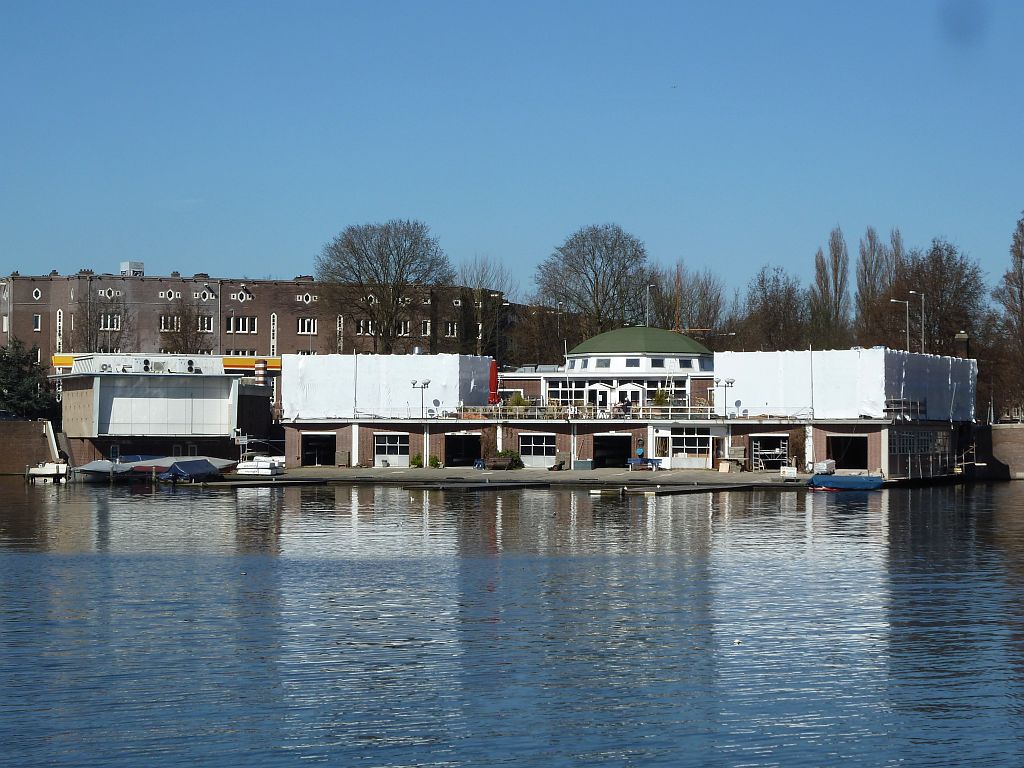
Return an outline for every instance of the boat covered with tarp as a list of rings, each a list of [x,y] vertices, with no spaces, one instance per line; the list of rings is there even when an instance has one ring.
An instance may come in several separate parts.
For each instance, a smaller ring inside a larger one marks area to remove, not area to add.
[[[187,468],[176,470],[174,475],[168,475],[168,480],[175,478],[190,481],[186,476],[208,473],[211,466],[215,471],[211,474],[205,474],[205,477],[215,476],[231,469],[237,462],[232,460],[203,456],[163,456],[127,455],[116,461],[105,459],[96,460],[74,468],[72,472],[73,479],[79,482],[123,482],[159,478],[177,465],[193,462],[206,462],[193,465],[191,470]]]
[[[808,488],[834,491],[851,490],[856,490],[860,491],[880,489],[884,483],[884,478],[879,475],[853,475],[831,474],[813,474],[808,482]]]
[[[176,461],[163,472],[158,474],[159,480],[167,482],[195,482],[220,477],[222,471],[207,458],[191,458]]]

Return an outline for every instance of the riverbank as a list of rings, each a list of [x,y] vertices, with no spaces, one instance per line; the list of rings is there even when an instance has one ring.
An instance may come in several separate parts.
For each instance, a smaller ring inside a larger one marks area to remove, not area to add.
[[[613,487],[688,487],[734,489],[738,486],[794,490],[804,488],[811,475],[802,473],[794,478],[783,478],[776,472],[726,472],[686,469],[633,471],[623,468],[553,471],[542,469],[495,470],[476,470],[470,467],[436,468],[342,468],[326,467],[303,467],[288,469],[281,479],[294,480],[319,480],[328,482],[437,486],[449,486],[486,484],[544,486]]]

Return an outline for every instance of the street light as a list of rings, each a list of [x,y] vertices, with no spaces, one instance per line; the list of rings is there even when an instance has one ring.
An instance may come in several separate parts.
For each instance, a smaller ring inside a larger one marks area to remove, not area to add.
[[[723,404],[722,416],[727,418],[728,412],[728,389],[735,385],[735,379],[729,378],[722,380],[715,378],[714,380],[716,391],[720,385],[723,390],[723,397],[722,406]]]
[[[421,419],[425,418],[424,390],[429,387],[430,381],[431,380],[427,379],[419,383],[415,380],[412,381],[412,387],[415,389],[419,389],[421,394]]]
[[[909,301],[892,298],[889,302],[894,303],[901,303],[905,305],[906,315],[906,350],[910,352],[909,319]]]
[[[423,467],[429,466],[429,425],[425,418],[424,395],[424,390],[429,387],[430,381],[428,378],[419,383],[415,380],[412,380],[412,387],[420,390],[421,396],[421,418],[424,424],[423,443]]]
[[[910,290],[909,293],[913,295],[919,295],[921,302],[920,322],[921,328],[921,353],[925,354],[925,293],[914,290]]]
[[[645,322],[645,327],[650,327],[650,305],[651,289],[657,286],[654,284],[648,284],[646,291]]]

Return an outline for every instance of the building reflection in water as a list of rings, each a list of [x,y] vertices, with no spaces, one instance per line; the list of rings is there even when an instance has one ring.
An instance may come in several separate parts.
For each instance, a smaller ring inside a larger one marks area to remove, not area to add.
[[[933,718],[970,710],[984,726],[1019,731],[989,689],[1005,690],[1007,669],[1019,689],[1023,610],[1018,599],[1024,574],[1024,525],[1014,511],[1020,492],[1009,487],[939,488],[877,493],[821,494],[770,491],[620,498],[572,490],[483,493],[406,490],[392,485],[228,489],[9,488],[11,502],[0,518],[0,554],[33,550],[62,556],[19,562],[20,576],[7,600],[22,623],[3,632],[31,632],[33,657],[18,692],[47,713],[41,728],[80,721],[84,743],[115,742],[115,725],[93,717],[97,679],[104,679],[102,699],[120,707],[119,739],[148,727],[170,740],[197,726],[198,713],[239,700],[233,726],[264,745],[290,745],[298,755],[404,745],[425,751],[460,742],[463,760],[486,759],[486,745],[511,749],[528,735],[544,743],[628,743],[633,733],[678,729],[680,720],[713,725],[739,743],[759,732],[812,734],[825,727],[851,750],[880,717],[886,727],[927,728]],[[158,710],[167,726],[148,724]]]

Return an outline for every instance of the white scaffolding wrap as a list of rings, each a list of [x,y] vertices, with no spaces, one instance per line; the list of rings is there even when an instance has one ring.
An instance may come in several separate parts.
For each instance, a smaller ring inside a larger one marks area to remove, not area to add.
[[[448,354],[428,355],[282,355],[283,418],[288,421],[333,419],[402,418],[437,417],[456,412],[459,405],[485,406],[488,400],[491,357]],[[424,381],[430,381],[426,389],[420,389]]]
[[[715,375],[720,382],[733,380],[728,388],[721,387],[715,391],[727,393],[727,408],[730,415],[755,417],[763,416],[827,419],[885,418],[903,416],[932,420],[973,421],[977,366],[974,360],[912,353],[882,348],[862,349],[813,351],[725,352],[715,354]]]

